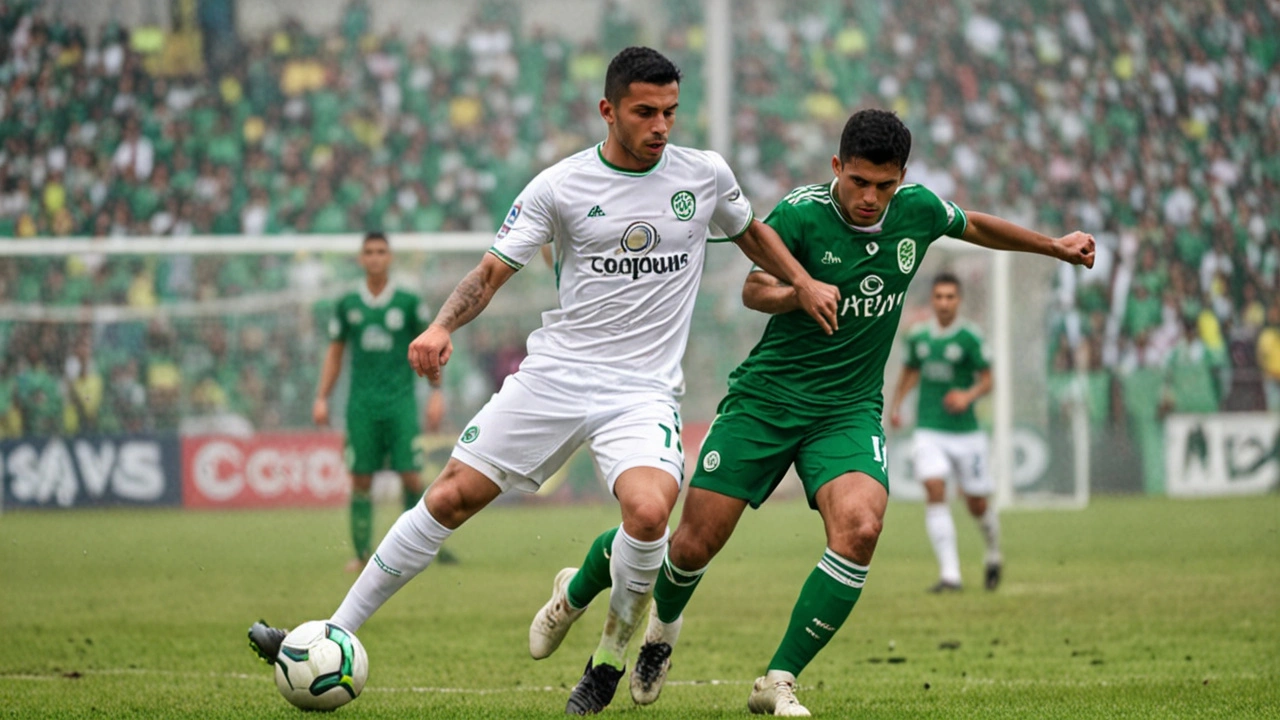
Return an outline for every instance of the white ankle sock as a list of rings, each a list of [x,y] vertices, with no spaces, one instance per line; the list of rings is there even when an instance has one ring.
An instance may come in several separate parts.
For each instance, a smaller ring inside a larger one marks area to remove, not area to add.
[[[642,541],[629,536],[624,529],[620,529],[613,542],[610,566],[612,585],[610,595],[609,614],[597,653],[598,657],[609,661],[624,662],[629,640],[645,617],[647,609],[666,549],[668,532],[654,541]]]
[[[411,509],[403,513],[387,534],[331,619],[336,624],[354,633],[397,591],[431,564],[443,543],[453,532],[434,519],[423,503],[419,503]]]
[[[956,537],[956,532],[949,506],[945,503],[927,504],[925,515],[926,529],[940,567],[939,577],[942,582],[960,584],[961,576]]]
[[[997,511],[989,504],[985,513],[977,521],[984,537],[986,548],[985,563],[990,564],[999,564],[1003,561],[1000,546],[1000,523]]]

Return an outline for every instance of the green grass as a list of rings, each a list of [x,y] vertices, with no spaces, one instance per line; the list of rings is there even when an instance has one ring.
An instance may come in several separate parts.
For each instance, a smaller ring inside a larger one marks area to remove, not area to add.
[[[936,574],[918,505],[892,504],[863,599],[842,631],[801,678],[800,698],[818,716],[967,718],[1280,717],[1280,495],[1267,497],[1192,502],[1139,498],[1099,498],[1083,512],[1014,512],[1004,514],[1007,581],[996,594],[977,589],[981,545],[973,525],[955,507],[969,589],[957,596],[937,597],[922,592]],[[0,515],[0,717],[299,717],[277,694],[268,669],[251,657],[243,632],[259,616],[281,624],[328,616],[353,578],[340,570],[346,557],[343,510],[213,513],[115,510]],[[537,663],[527,657],[527,627],[560,567],[578,563],[591,537],[616,521],[616,507],[523,506],[488,509],[450,540],[463,564],[431,568],[384,607],[359,633],[371,657],[371,678],[362,697],[338,712],[345,717],[557,717],[598,637],[606,602],[601,596],[554,657]],[[748,514],[690,605],[669,684],[656,706],[635,708],[622,687],[607,714],[647,719],[745,717],[749,683],[764,667],[779,639],[798,589],[824,548],[819,519],[801,503],[782,502]],[[391,510],[380,507],[380,526],[389,523]]]

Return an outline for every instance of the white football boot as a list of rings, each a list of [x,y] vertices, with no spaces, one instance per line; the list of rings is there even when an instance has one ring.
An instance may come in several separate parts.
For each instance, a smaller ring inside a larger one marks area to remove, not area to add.
[[[766,714],[789,717],[811,717],[810,712],[797,699],[794,693],[796,678],[789,672],[778,670],[769,670],[766,675],[756,680],[748,702],[748,709],[755,714]]]
[[[555,577],[551,597],[535,616],[531,624],[529,634],[529,647],[531,656],[535,659],[542,659],[551,655],[560,645],[572,624],[583,614],[586,608],[576,609],[569,604],[567,596],[567,586],[577,572],[577,568],[563,568]]]

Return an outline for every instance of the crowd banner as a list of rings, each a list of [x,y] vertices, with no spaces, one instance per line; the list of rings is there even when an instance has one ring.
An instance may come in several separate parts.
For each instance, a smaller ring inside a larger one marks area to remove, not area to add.
[[[182,502],[180,448],[177,435],[128,434],[95,436],[23,438],[0,441],[0,471],[5,508],[71,508],[76,507],[178,505]]]
[[[1195,415],[1171,415],[1164,423],[1166,488],[1169,496],[1194,497],[1265,494],[1280,487],[1280,416],[1272,413],[1226,413]]]
[[[183,505],[190,508],[238,508],[339,506],[346,503],[350,492],[350,480],[343,454],[343,435],[333,432],[293,432],[289,433],[261,433],[246,437],[212,435],[206,436],[183,436],[182,444]]]

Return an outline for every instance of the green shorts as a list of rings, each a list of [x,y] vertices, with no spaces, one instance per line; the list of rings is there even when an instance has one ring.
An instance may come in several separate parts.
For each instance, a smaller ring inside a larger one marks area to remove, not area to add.
[[[354,475],[368,475],[385,468],[400,472],[421,470],[422,464],[421,452],[414,449],[414,441],[420,432],[416,403],[407,403],[375,412],[363,411],[358,408],[350,408],[347,414],[347,439],[346,458],[350,472]]]
[[[822,485],[848,472],[863,472],[889,489],[884,435],[879,411],[870,410],[799,414],[763,400],[730,392],[723,400],[701,448],[699,461],[690,485],[747,501],[757,509],[772,493],[793,463],[802,482],[810,506],[816,508],[816,494]]]

